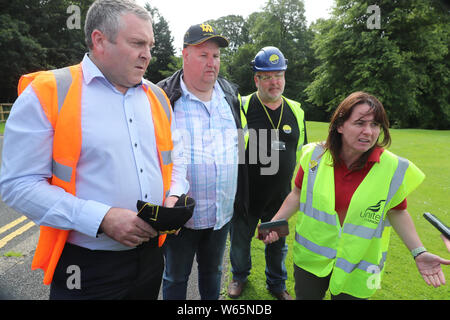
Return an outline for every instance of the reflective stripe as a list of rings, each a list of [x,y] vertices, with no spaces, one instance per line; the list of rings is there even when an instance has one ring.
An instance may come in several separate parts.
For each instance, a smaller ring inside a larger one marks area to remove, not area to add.
[[[356,225],[349,223],[344,224],[343,232],[347,234],[356,236],[365,239],[370,240],[374,238],[381,238],[385,227],[389,227],[390,223],[388,219],[384,219],[386,206],[392,199],[399,189],[404,179],[404,177],[409,166],[409,161],[398,156],[398,165],[391,181],[384,209],[379,222],[375,229],[364,226]],[[306,203],[300,203],[299,209],[307,216],[319,221],[333,225],[337,224],[335,216],[316,209],[312,207],[313,197],[313,191],[316,178],[321,159],[320,155],[325,151],[321,145],[317,145],[311,157],[311,163],[316,162],[315,169],[309,168],[306,196]],[[296,233],[295,239],[298,243],[314,253],[324,256],[330,259],[335,259],[337,250],[330,248],[321,246],[307,239]],[[338,258],[336,262],[336,266],[342,269],[346,272],[350,273],[356,268],[366,271],[373,264],[363,260],[356,264],[353,264],[342,258]],[[383,252],[379,266],[380,270],[384,267],[387,252]]]
[[[163,90],[151,82],[149,81],[145,81],[145,85],[146,83],[151,89],[158,99],[164,110],[170,123],[171,120],[170,115],[170,107],[162,91]]]
[[[403,183],[404,177],[409,166],[409,161],[401,157],[397,157],[398,159],[398,165],[391,181],[388,194],[383,212],[381,219],[376,231],[375,237],[381,238],[384,228],[387,224],[384,221],[389,219],[384,219],[385,214],[386,206],[392,199],[399,189],[402,183]],[[389,221],[387,225],[390,225]]]
[[[409,161],[406,159],[399,157],[398,158],[399,163],[391,181],[389,192],[387,198],[386,203],[389,203],[397,192],[403,182],[404,178],[404,177],[409,166]]]
[[[358,263],[357,264],[353,264],[342,258],[337,258],[335,266],[341,269],[347,273],[351,273],[356,268],[367,272],[371,272],[369,270],[372,266],[376,266],[378,268],[378,272],[374,272],[376,273],[380,272],[384,267],[387,255],[387,252],[383,252],[382,255],[379,265],[376,265],[372,263],[362,260]]]
[[[317,162],[316,166],[312,169],[310,168],[309,170],[307,187],[306,194],[306,200],[305,207],[303,212],[309,216],[314,217],[312,204],[313,202],[313,191],[316,177],[321,159],[321,156],[319,159],[319,157],[323,152],[323,148],[321,145],[317,145],[315,148],[311,157],[311,162],[316,161]]]
[[[248,124],[244,126],[246,127],[243,128],[243,134],[246,135],[249,133]]]
[[[334,249],[320,246],[303,237],[297,233],[296,232],[295,237],[296,242],[303,246],[309,250],[315,253],[326,257],[330,259],[334,259],[336,257],[337,251]]]
[[[59,163],[54,160],[52,160],[52,171],[53,175],[60,179],[60,180],[70,183],[72,174],[72,168]]]
[[[69,68],[67,66],[66,68],[58,69],[50,71],[54,74],[56,82],[57,89],[58,111],[59,112],[63,106],[64,102],[69,90],[72,83],[72,75]]]
[[[307,210],[306,209],[306,204],[304,203],[300,203],[299,211],[300,210],[301,211],[307,216],[319,221],[335,226],[337,225],[336,217],[327,213],[323,211],[317,210],[319,209],[314,208]]]
[[[242,108],[245,116],[247,115],[248,107],[247,103],[247,99],[248,97],[246,96],[244,97],[242,97],[241,102]]]
[[[300,203],[300,210],[306,215],[319,221],[335,226],[337,225],[336,217],[325,212],[317,209],[313,207],[313,191],[316,177],[320,162],[322,158],[321,156],[324,150],[324,149],[321,145],[317,145],[315,148],[311,157],[311,162],[316,161],[317,163],[314,170],[309,169],[308,180],[306,194],[306,203]]]
[[[380,223],[377,227],[377,229],[370,228],[365,226],[355,225],[350,223],[346,223],[344,226],[343,231],[344,233],[356,236],[362,238],[370,240],[371,239],[376,235],[376,230],[380,227]]]
[[[390,222],[384,218],[385,214],[384,213],[386,206],[392,199],[397,192],[403,182],[406,171],[409,166],[409,161],[403,158],[397,157],[399,162],[396,171],[395,171],[391,181],[385,206],[379,222],[376,229],[373,229],[368,227],[356,225],[349,223],[345,223],[343,230],[344,233],[352,235],[369,240],[373,238],[381,238],[385,227],[390,226]]]
[[[162,151],[161,154],[163,162],[163,165],[168,165],[172,163],[172,151],[170,150],[168,151]]]

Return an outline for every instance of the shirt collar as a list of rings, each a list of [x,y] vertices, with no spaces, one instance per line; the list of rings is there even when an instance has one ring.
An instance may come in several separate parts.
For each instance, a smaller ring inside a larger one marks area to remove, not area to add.
[[[380,157],[381,155],[384,151],[384,149],[380,147],[375,147],[372,151],[368,158],[367,163],[373,162],[372,163],[378,162],[379,164],[380,160]]]
[[[90,58],[88,53],[86,53],[82,61],[83,77],[86,84],[90,84],[91,81],[95,78],[102,78],[106,80],[107,80],[103,74],[100,70],[93,62]]]
[[[366,168],[370,167],[375,163],[379,163],[380,161],[381,154],[384,152],[384,149],[380,147],[375,147],[370,154],[364,166],[364,168]],[[337,165],[337,166],[345,168],[347,171],[348,169],[345,164],[342,160],[340,160]]]
[[[194,94],[190,92],[186,85],[184,81],[183,76],[181,76],[180,79],[180,85],[182,93],[182,97],[193,100],[197,100],[200,101]],[[211,101],[215,99],[214,98],[215,95],[221,98],[224,97],[225,97],[225,95],[222,90],[218,89],[221,87],[218,84],[217,79],[216,81],[213,88],[213,94],[211,100]]]
[[[82,66],[84,82],[88,85],[90,84],[93,79],[97,78],[101,78],[105,80],[110,86],[114,88],[114,87],[111,83],[104,75],[101,71],[94,63],[90,58],[88,53],[86,53],[81,63]],[[148,89],[148,85],[147,80],[141,80],[140,84],[136,85],[136,87],[143,84],[146,88],[147,89]]]

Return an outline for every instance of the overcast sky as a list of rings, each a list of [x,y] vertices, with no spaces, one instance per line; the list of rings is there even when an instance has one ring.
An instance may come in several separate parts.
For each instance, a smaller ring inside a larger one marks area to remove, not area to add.
[[[144,5],[147,1],[152,7],[156,7],[164,18],[168,21],[170,29],[174,38],[174,45],[177,51],[181,50],[182,46],[184,34],[190,25],[201,23],[207,20],[214,19],[231,14],[240,15],[246,18],[250,14],[256,11],[260,11],[268,0],[185,0],[138,0]],[[304,0],[305,6],[305,13],[308,25],[312,22],[319,18],[327,18],[334,0]]]

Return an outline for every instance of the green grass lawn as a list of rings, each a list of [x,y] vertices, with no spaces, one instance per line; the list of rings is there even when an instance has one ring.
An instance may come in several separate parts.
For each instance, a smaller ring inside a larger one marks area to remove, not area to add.
[[[450,254],[445,247],[437,231],[421,216],[425,212],[431,212],[441,219],[445,224],[450,225],[449,209],[448,209],[450,194],[450,145],[450,131],[412,130],[391,130],[392,145],[389,150],[415,163],[426,175],[425,182],[408,197],[408,208],[424,245],[428,250],[450,260]],[[393,230],[384,276],[381,283],[381,288],[371,299],[378,300],[450,300],[450,266],[443,267],[447,285],[437,288],[427,286],[418,272],[413,259],[408,250]],[[265,274],[264,244],[255,238],[252,242],[252,271],[247,285],[240,299],[249,300],[258,300],[275,299],[266,291]],[[290,219],[290,234],[287,240],[289,248],[286,264],[288,275],[287,288],[291,295],[295,296],[294,287],[292,251],[294,236],[294,229],[296,220],[295,216]],[[315,122],[307,122],[308,140],[311,142],[324,140],[327,136],[328,124]],[[229,270],[228,279],[232,277]],[[329,299],[328,293],[325,299]]]

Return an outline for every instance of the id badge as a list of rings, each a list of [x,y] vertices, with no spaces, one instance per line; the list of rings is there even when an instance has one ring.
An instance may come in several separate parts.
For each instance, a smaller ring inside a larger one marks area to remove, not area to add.
[[[272,149],[278,151],[285,151],[286,149],[286,143],[282,141],[277,140],[273,140],[271,144]]]

